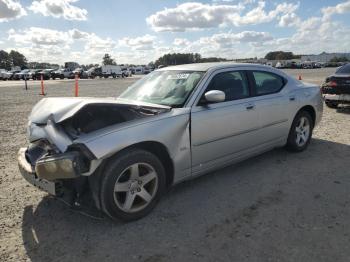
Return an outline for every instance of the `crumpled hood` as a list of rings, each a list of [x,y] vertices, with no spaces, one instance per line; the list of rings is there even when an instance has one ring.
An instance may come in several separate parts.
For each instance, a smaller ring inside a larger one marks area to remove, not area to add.
[[[165,109],[170,109],[170,107],[154,104],[135,101],[129,101],[121,99],[111,98],[93,98],[81,97],[77,98],[73,97],[57,97],[55,98],[44,98],[37,103],[33,108],[31,113],[29,117],[29,121],[33,123],[40,124],[46,124],[48,119],[52,119],[56,123],[58,123],[73,116],[77,112],[86,105],[91,104],[116,104],[128,106],[128,105],[136,107],[160,108]]]

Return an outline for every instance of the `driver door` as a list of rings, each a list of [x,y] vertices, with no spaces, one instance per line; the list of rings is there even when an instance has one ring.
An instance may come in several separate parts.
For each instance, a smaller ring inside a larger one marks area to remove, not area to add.
[[[202,96],[208,91],[213,90],[219,90],[225,93],[225,102],[209,104],[199,104],[192,107],[191,118],[191,136],[192,158],[192,173],[195,175],[230,162],[259,143],[255,135],[258,129],[258,115],[251,97],[250,96],[250,89],[247,76],[245,71],[223,71],[215,74],[211,79]]]

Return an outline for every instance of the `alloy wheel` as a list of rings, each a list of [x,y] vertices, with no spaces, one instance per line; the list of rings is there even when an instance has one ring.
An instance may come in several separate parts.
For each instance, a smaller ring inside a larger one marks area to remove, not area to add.
[[[295,130],[296,132],[296,136],[295,140],[298,147],[301,147],[305,145],[309,139],[310,133],[310,124],[308,118],[303,116],[303,117],[300,118],[297,125],[296,126]]]
[[[156,172],[154,168],[150,165],[146,163],[135,163],[125,169],[119,176],[115,183],[114,190],[114,200],[116,205],[122,210],[127,213],[131,213],[139,211],[143,209],[152,201],[156,194],[158,187],[158,177]]]

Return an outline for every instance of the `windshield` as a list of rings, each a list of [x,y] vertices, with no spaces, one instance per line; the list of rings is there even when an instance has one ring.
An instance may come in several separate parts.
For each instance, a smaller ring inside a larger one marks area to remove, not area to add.
[[[337,74],[350,74],[350,63],[347,64],[341,67],[337,70],[336,71]]]
[[[204,74],[204,72],[192,71],[176,71],[170,70],[168,71],[154,71],[131,86],[118,97],[120,98],[130,100],[159,104],[174,107],[182,107],[188,97]]]

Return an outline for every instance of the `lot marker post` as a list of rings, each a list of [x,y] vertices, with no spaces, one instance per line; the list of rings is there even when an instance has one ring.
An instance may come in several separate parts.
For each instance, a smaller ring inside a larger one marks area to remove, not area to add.
[[[43,74],[41,74],[41,91],[40,95],[45,96],[46,95],[44,91],[44,87]]]
[[[24,78],[25,82],[25,90],[28,90],[27,82],[27,78],[25,74]]]
[[[79,87],[78,80],[79,78],[77,73],[75,76],[75,97],[78,97],[79,91]]]

